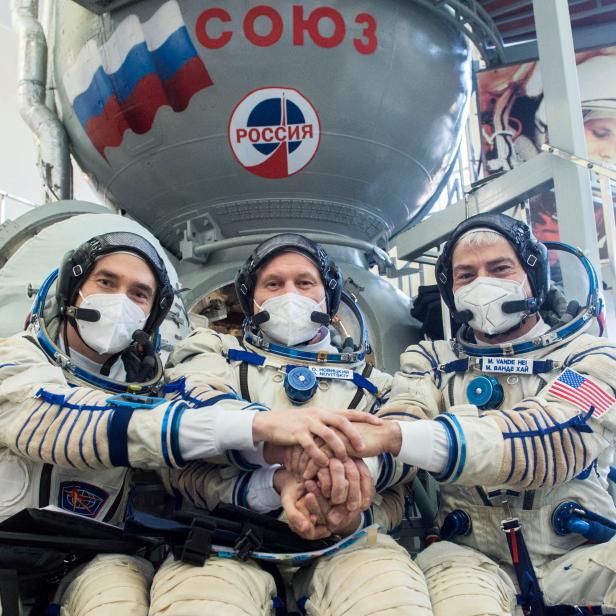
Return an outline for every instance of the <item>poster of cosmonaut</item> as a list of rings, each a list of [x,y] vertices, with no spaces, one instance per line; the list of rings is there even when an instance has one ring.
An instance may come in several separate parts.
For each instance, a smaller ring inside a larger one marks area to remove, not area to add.
[[[479,72],[478,77],[478,100],[481,130],[483,162],[486,174],[509,170],[538,154],[543,144],[549,142],[548,129],[543,100],[543,88],[539,63],[535,61]],[[577,53],[576,58],[588,158],[602,164],[616,166],[616,45]],[[559,239],[554,197],[550,192],[531,198],[531,214],[534,231],[539,238],[547,241]],[[595,213],[597,224],[601,257],[606,258],[604,221],[598,185],[594,190]]]

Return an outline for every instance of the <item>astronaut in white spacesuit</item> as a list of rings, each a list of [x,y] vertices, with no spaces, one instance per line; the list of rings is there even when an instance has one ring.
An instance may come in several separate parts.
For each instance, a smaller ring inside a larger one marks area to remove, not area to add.
[[[157,332],[175,297],[162,258],[148,241],[133,233],[115,232],[94,237],[66,255],[61,266],[45,280],[35,300],[26,331],[0,342],[0,520],[29,507],[53,505],[91,519],[115,523],[123,518],[130,486],[130,467],[155,469],[177,467],[193,459],[219,455],[227,449],[250,449],[263,440],[279,444],[302,443],[319,451],[313,441],[314,432],[336,447],[338,439],[328,426],[340,428],[355,436],[346,417],[329,413],[259,414],[242,402],[233,412],[212,409],[206,416],[194,405],[198,392],[189,399],[176,392],[166,398],[161,397],[163,370],[155,345]],[[71,584],[63,583],[57,598],[65,615],[78,616],[82,614],[146,615],[148,608],[148,587],[154,571],[144,559],[107,554],[93,559]],[[18,556],[4,549],[1,566],[11,568]]]
[[[364,320],[354,300],[343,292],[342,272],[321,247],[302,235],[288,233],[275,236],[258,246],[236,277],[236,292],[246,317],[243,340],[200,328],[175,347],[167,366],[167,378],[185,391],[198,392],[204,406],[233,409],[238,396],[221,396],[221,383],[265,413],[281,408],[334,410],[355,409],[365,415],[380,414],[379,406],[389,393],[391,376],[369,366],[364,358],[368,349]],[[411,467],[394,463],[389,453],[371,460],[333,461],[319,480],[322,493],[317,496],[278,463],[284,461],[280,448],[267,445],[249,450],[227,452],[226,458],[208,465],[197,461],[181,469],[168,471],[169,486],[197,506],[211,509],[220,502],[242,505],[260,513],[279,513],[281,509],[292,530],[304,538],[326,537],[335,534],[345,536],[376,521],[389,531],[401,521],[404,507],[403,483],[410,478]],[[421,573],[404,549],[383,533],[372,546],[361,542],[301,569],[292,582],[298,605],[314,616],[430,614],[428,594]],[[263,616],[274,614],[276,589],[273,577],[253,562],[210,557],[200,570],[169,558],[153,579],[150,616],[187,613]],[[332,335],[336,328],[347,336],[334,347]]]
[[[395,375],[391,395],[382,415],[404,411],[414,414],[417,421],[369,428],[382,439],[366,437],[367,452],[390,451],[400,460],[432,472],[441,483],[440,523],[442,540],[421,551],[417,559],[429,588],[434,614],[464,616],[484,614],[547,613],[544,606],[584,606],[578,611],[563,607],[549,614],[616,614],[616,537],[616,509],[606,486],[616,431],[616,345],[587,333],[601,316],[601,301],[593,268],[578,250],[563,245],[564,292],[575,263],[583,265],[588,281],[585,302],[570,302],[559,321],[553,310],[545,321],[538,312],[548,296],[549,270],[546,247],[535,239],[527,225],[504,215],[481,214],[462,222],[453,232],[438,261],[435,272],[442,297],[456,318],[464,323],[455,341],[424,342],[409,347],[401,358],[401,370]]]

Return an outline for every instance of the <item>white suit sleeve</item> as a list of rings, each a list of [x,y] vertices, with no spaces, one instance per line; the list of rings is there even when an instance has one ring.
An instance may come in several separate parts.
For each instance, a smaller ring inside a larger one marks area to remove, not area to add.
[[[431,420],[419,420],[414,422],[398,422],[402,435],[402,444],[397,459],[407,464],[419,467],[428,471],[440,473],[445,469],[449,458],[449,442],[445,427],[439,423]]]
[[[182,416],[179,431],[179,445],[181,454],[184,460],[193,460],[211,458],[231,449],[250,450],[254,449],[252,434],[252,425],[257,411],[243,410],[230,411],[220,408],[209,408],[205,412],[201,409],[187,409]]]
[[[273,483],[274,474],[280,465],[274,465],[270,467],[260,469],[253,472],[248,483],[247,502],[250,509],[259,513],[267,513],[281,507],[281,497],[275,489]]]

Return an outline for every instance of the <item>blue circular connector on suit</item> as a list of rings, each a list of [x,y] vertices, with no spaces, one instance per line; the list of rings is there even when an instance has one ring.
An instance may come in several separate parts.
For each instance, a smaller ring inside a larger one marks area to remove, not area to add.
[[[467,535],[471,532],[472,524],[470,516],[463,510],[458,509],[451,512],[446,516],[440,531],[440,537],[444,540],[453,540],[455,537]]]
[[[293,368],[286,375],[284,385],[287,395],[293,404],[300,405],[311,399],[315,394],[318,384],[316,376],[309,368],[301,366]]]
[[[581,505],[574,501],[565,501],[558,505],[553,512],[552,517],[552,525],[554,530],[557,535],[562,536],[569,534],[571,531],[569,527],[569,519],[575,515],[575,510],[581,509]]]
[[[467,387],[466,392],[467,400],[472,404],[483,410],[488,409],[493,409],[497,408],[502,404],[504,397],[504,392],[502,386],[495,377],[489,376],[479,376],[470,381]]]

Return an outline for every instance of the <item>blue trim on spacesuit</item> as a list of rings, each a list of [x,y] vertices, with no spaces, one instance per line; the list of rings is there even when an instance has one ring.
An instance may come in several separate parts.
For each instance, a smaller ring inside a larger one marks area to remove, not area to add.
[[[463,430],[457,417],[451,413],[444,413],[436,416],[435,421],[439,421],[445,427],[449,442],[449,458],[445,470],[440,474],[435,476],[435,479],[440,482],[452,482],[457,480],[460,476],[464,468],[466,461],[466,441]]]
[[[440,423],[444,426],[446,435],[448,440],[448,459],[445,468],[441,474],[435,474],[435,479],[438,481],[445,481],[450,477],[453,472],[455,463],[457,456],[458,445],[455,436],[449,423],[441,420]],[[435,421],[439,419],[439,417],[435,418]]]
[[[242,399],[235,394],[229,393],[224,393],[213,397],[207,400],[202,400],[192,397],[188,393],[185,399],[189,402],[191,402],[194,408],[202,408],[212,406],[219,402],[223,400],[229,400],[242,401]]]
[[[102,458],[100,456],[97,444],[96,442],[96,438],[93,438],[93,451],[97,460],[101,464],[103,464]],[[104,415],[100,412],[97,416],[93,431],[93,435],[98,433],[98,427],[100,422]]]
[[[92,420],[93,415],[89,412],[86,422],[86,424],[81,433],[79,440],[79,453],[83,464],[89,468],[94,469],[94,467],[88,464],[86,460],[84,455],[83,450],[84,437],[87,432],[89,427]]]
[[[57,405],[63,408],[74,410],[101,411],[111,411],[114,407],[108,404],[102,405],[84,405],[68,402],[65,395],[61,394],[56,394],[49,392],[42,388],[41,388],[36,392],[35,397],[40,399],[52,405]]]
[[[419,420],[421,420],[425,418],[410,413],[400,412],[388,412],[378,416],[380,417],[378,418],[383,419],[393,417],[398,417],[411,418]]]
[[[557,445],[554,439],[560,436],[561,440],[560,447],[566,467],[565,476],[569,476],[573,469],[578,468],[578,459],[576,455],[575,436],[580,440],[584,452],[583,469],[586,465],[586,448],[579,432],[592,432],[592,428],[586,424],[594,409],[590,409],[588,413],[577,415],[562,423],[557,422],[546,413],[537,412],[529,413],[519,413],[516,418],[522,420],[527,426],[529,430],[517,430],[507,412],[502,413],[509,431],[501,432],[504,440],[511,439],[511,466],[508,477],[504,480],[505,485],[510,481],[516,468],[520,468],[516,456],[515,439],[521,439],[525,458],[524,472],[520,480],[525,481],[530,467],[528,456],[527,443],[531,444],[533,455],[533,463],[532,468],[537,468],[537,461],[538,453],[535,438],[540,440],[543,451],[543,459],[547,460],[551,452],[552,475],[550,485],[555,485],[558,479],[557,475],[558,469],[556,457]],[[564,441],[565,435],[569,438],[573,459],[569,458]],[[541,484],[547,485],[550,466],[547,462]],[[529,410],[523,407],[516,407],[511,412]],[[528,424],[533,421],[535,428]]]
[[[229,392],[220,394],[207,400],[203,400],[192,396],[192,392],[197,388],[193,387],[190,391],[186,391],[186,381],[184,377],[182,377],[176,381],[166,384],[162,390],[164,394],[173,393],[179,393],[183,400],[190,403],[193,408],[201,408],[213,405],[222,400],[229,399],[243,401],[243,399],[235,393]],[[215,391],[213,388],[209,391]]]
[[[177,466],[181,467],[186,465],[186,461],[182,458],[179,442],[180,424],[183,413],[189,407],[184,403],[180,403],[176,407],[171,424],[170,442],[171,452],[175,460]]]
[[[416,347],[406,350],[405,353],[415,353],[428,360],[430,364],[432,371],[434,375],[437,380],[437,387],[440,389],[442,382],[441,372],[437,360],[433,357],[430,354],[421,344],[417,344]],[[422,372],[416,372],[410,374],[413,376],[423,376],[430,373],[430,371]]]
[[[259,465],[248,462],[240,450],[227,450],[225,455],[231,464],[244,471],[252,471],[257,470],[261,468]]]
[[[308,352],[276,344],[271,342],[267,343],[261,343],[257,340],[251,334],[247,332],[244,337],[247,342],[256,346],[268,352],[284,357],[317,363],[342,363],[346,364],[359,363],[363,361],[365,357],[365,351],[349,353],[329,353],[322,356],[320,352]],[[242,352],[238,350],[230,349],[229,354],[231,351]]]
[[[591,464],[587,466],[584,470],[574,477],[574,479],[583,481],[584,480],[588,479],[594,467],[595,469],[597,462],[596,460],[591,463]]]
[[[563,363],[565,367],[569,367],[577,363],[584,358],[589,355],[604,355],[612,359],[616,359],[616,356],[604,353],[598,353],[596,352],[602,349],[609,349],[614,350],[614,345],[600,345],[579,352],[573,355],[566,357]]]
[[[163,419],[161,433],[161,447],[164,460],[168,467],[172,467],[173,465],[171,459],[169,455],[169,449],[167,443],[167,439],[169,419],[170,415],[173,410],[173,403],[168,403]]]
[[[163,386],[162,391],[163,394],[174,393],[176,392],[185,393],[185,381],[186,381],[185,377],[180,377],[178,380],[167,383]]]
[[[261,366],[265,363],[266,359],[265,357],[249,351],[236,349],[229,349],[227,355],[229,360],[234,361],[238,361],[250,364],[252,365]]]
[[[248,404],[240,409],[243,410],[256,410],[259,412],[269,411],[272,410],[268,407],[264,405],[259,403],[254,402]],[[244,400],[240,398],[239,400],[244,401]]]
[[[548,426],[544,428],[539,427],[535,430],[512,432],[502,432],[503,438],[522,438],[549,435],[555,432],[559,432],[569,428],[582,432],[594,432],[587,423],[594,411],[594,407],[591,407],[587,413],[577,415],[564,422],[554,422],[554,426]]]
[[[377,480],[375,488],[377,493],[383,490],[387,487],[389,487],[389,483],[392,479],[396,468],[394,460],[392,455],[388,453],[379,454],[379,458],[381,462],[381,467],[378,479]]]
[[[128,425],[135,408],[125,407],[121,407],[114,410],[111,416],[107,429],[107,433],[110,461],[113,466],[129,467],[128,448],[128,439],[127,435]]]
[[[412,471],[416,468],[412,465],[406,464],[407,463],[402,463],[402,472],[400,477],[397,483],[403,483],[407,478],[411,471]]]
[[[46,403],[42,400],[39,405],[34,409],[28,418],[24,423],[18,433],[16,439],[15,444],[17,449],[20,449],[19,445],[19,441],[23,432],[29,424],[34,414]],[[27,455],[28,453],[29,446],[33,437],[45,416],[47,412],[43,412],[38,424],[35,428],[31,433],[29,438],[26,444],[25,451]]]
[[[233,490],[232,499],[234,505],[249,508],[247,499],[248,493],[248,488],[252,472],[245,472],[240,475],[235,482]]]

